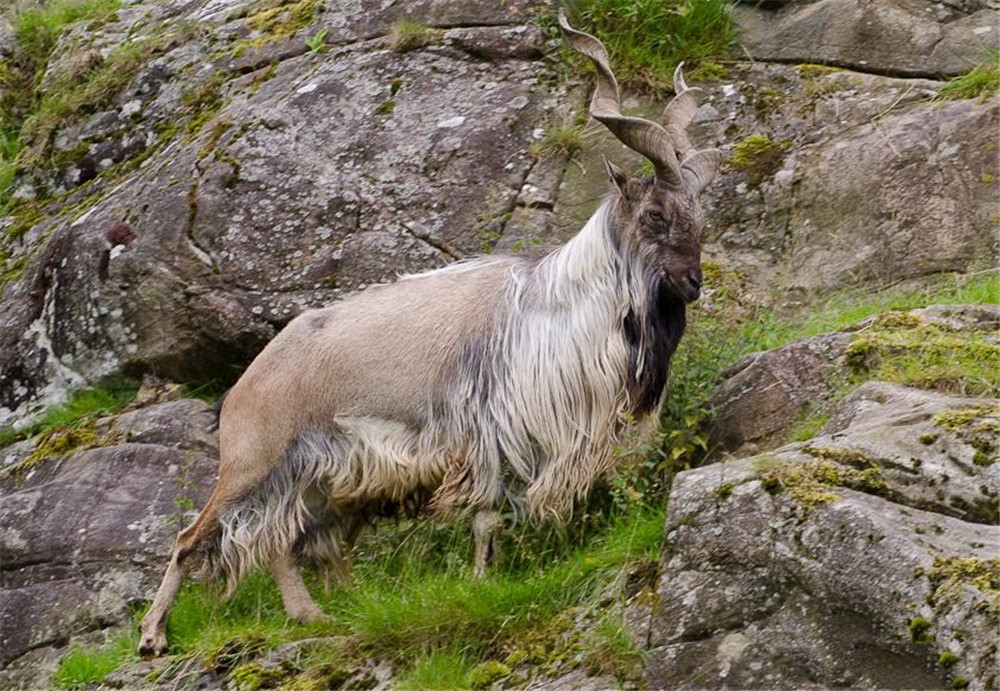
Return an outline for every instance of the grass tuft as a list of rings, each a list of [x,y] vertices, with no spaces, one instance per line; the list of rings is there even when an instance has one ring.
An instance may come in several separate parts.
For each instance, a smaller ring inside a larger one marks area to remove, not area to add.
[[[471,687],[470,674],[474,669],[467,656],[454,647],[432,651],[418,657],[399,679],[398,688],[416,691],[450,691],[456,689],[465,689]]]
[[[407,19],[402,19],[392,24],[388,34],[388,42],[392,51],[398,53],[406,53],[424,47],[432,42],[436,34],[434,30],[423,24]]]
[[[53,686],[62,689],[77,689],[86,688],[99,683],[110,673],[124,664],[136,660],[136,647],[138,643],[137,631],[129,631],[121,634],[96,650],[88,650],[81,648],[74,648],[61,659],[52,679]]]
[[[965,74],[952,79],[938,89],[938,97],[943,100],[976,99],[983,102],[1000,92],[1000,53],[993,52],[990,56],[990,61],[977,66]]]
[[[582,149],[585,143],[585,136],[583,126],[574,122],[560,122],[553,122],[546,126],[543,137],[528,146],[528,154],[537,159],[556,157],[570,157]]]
[[[657,90],[672,89],[672,74],[677,64],[683,60],[690,70],[725,55],[736,46],[737,29],[731,14],[731,0],[577,0],[569,5],[579,28],[600,38],[611,54],[616,76],[620,82],[636,88]]]

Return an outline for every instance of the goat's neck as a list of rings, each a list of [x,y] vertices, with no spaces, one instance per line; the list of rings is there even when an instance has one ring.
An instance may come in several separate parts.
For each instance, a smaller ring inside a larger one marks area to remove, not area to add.
[[[567,243],[544,258],[537,267],[544,300],[554,307],[562,306],[601,295],[608,297],[621,291],[620,280],[622,260],[612,239],[611,226],[614,222],[612,201],[605,201],[591,217],[581,230]]]

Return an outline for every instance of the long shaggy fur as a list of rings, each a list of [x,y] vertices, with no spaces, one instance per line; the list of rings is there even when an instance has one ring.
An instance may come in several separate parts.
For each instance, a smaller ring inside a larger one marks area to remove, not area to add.
[[[435,389],[428,393],[426,423],[418,428],[384,420],[338,419],[332,429],[304,434],[262,485],[220,515],[221,532],[208,551],[209,574],[225,576],[231,586],[252,569],[291,548],[318,561],[342,561],[347,520],[360,512],[376,513],[387,505],[414,503],[432,495],[431,508],[447,513],[507,506],[533,519],[564,519],[598,476],[610,470],[613,448],[626,421],[658,409],[666,379],[666,367],[683,329],[683,303],[673,301],[640,253],[623,246],[616,227],[616,201],[607,201],[570,243],[539,259],[487,258],[445,267],[440,273],[473,272],[505,261],[505,293],[485,327],[456,348],[442,368]]]

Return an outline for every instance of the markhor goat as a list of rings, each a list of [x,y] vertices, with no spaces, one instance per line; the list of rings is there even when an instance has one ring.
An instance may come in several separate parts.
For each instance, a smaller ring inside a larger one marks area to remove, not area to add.
[[[220,421],[219,483],[194,524],[180,533],[160,590],[142,624],[140,653],[162,654],[166,649],[165,621],[193,553],[202,546],[207,576],[225,579],[231,591],[251,569],[268,564],[277,582],[288,616],[301,619],[321,616],[296,567],[297,558],[343,572],[346,551],[367,518],[426,501],[434,511],[475,511],[476,569],[480,574],[489,560],[502,503],[533,518],[564,517],[599,475],[609,470],[613,444],[628,421],[659,412],[670,359],[685,328],[685,305],[701,294],[699,192],[716,174],[718,150],[693,151],[685,130],[695,111],[695,92],[675,73],[675,95],[659,123],[620,114],[618,86],[599,40],[571,28],[563,15],[559,20],[572,46],[594,61],[598,80],[589,111],[625,144],[654,163],[653,178],[632,178],[608,162],[613,192],[579,233],[564,246],[539,259],[490,255],[365,291],[326,308],[306,312],[290,323],[260,354],[224,400]]]

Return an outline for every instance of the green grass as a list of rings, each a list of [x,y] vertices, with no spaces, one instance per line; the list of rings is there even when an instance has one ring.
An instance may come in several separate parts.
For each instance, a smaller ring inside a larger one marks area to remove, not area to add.
[[[664,523],[664,511],[635,506],[581,540],[580,545],[547,552],[544,561],[522,558],[511,543],[491,576],[478,582],[456,561],[465,559],[471,532],[466,525],[447,526],[434,521],[407,521],[401,544],[391,544],[376,533],[363,539],[357,556],[352,583],[326,592],[312,583],[313,593],[330,618],[327,622],[299,624],[286,620],[277,588],[267,573],[259,572],[248,578],[229,602],[221,603],[216,592],[199,585],[189,585],[182,590],[168,620],[168,634],[174,654],[198,658],[215,669],[234,670],[261,652],[288,641],[319,636],[350,636],[350,649],[339,653],[357,663],[376,657],[388,659],[404,671],[399,688],[471,688],[477,680],[498,673],[495,661],[530,643],[535,655],[557,655],[558,637],[551,635],[554,621],[566,620],[563,613],[606,597],[607,589],[629,565],[657,557]],[[73,650],[65,663],[84,668],[83,657],[91,657],[92,674],[108,674],[105,648],[89,654]],[[622,643],[612,632],[592,646],[595,650],[618,650]],[[135,659],[130,655],[117,658],[121,664]],[[455,552],[440,547],[455,544]]]
[[[968,275],[942,275],[921,288],[893,287],[880,291],[873,291],[870,287],[840,292],[811,307],[808,315],[803,318],[779,319],[766,313],[757,315],[756,323],[748,324],[744,330],[743,339],[754,344],[756,350],[766,350],[782,346],[795,340],[846,329],[871,316],[893,310],[910,310],[933,304],[1000,304],[1000,272],[991,271]]]
[[[77,391],[71,394],[66,402],[49,410],[31,425],[16,430],[9,427],[0,428],[0,448],[29,437],[57,430],[64,430],[78,427],[120,410],[133,399],[141,383],[137,380],[122,376],[112,376],[104,379],[93,388]]]
[[[53,684],[60,689],[82,689],[98,683],[110,673],[125,663],[136,659],[137,633],[131,631],[120,634],[103,646],[94,650],[88,650],[81,648],[74,648],[60,660],[58,667],[53,677]]]
[[[397,686],[400,689],[418,691],[448,691],[458,689],[467,689],[472,687],[469,677],[472,667],[469,658],[458,649],[448,648],[433,651],[418,657],[408,669],[399,678]]]
[[[981,102],[985,102],[1000,91],[1000,53],[993,51],[989,57],[989,61],[977,66],[965,74],[952,79],[938,89],[938,97],[945,100],[968,99],[977,99]]]
[[[401,19],[391,25],[388,35],[388,42],[392,51],[398,53],[404,53],[424,47],[433,41],[437,32],[423,24],[407,19]]]
[[[971,396],[1000,397],[1000,347],[984,333],[971,331],[955,333],[945,328],[910,318],[903,312],[887,312],[855,336],[844,355],[856,381],[877,380]]]
[[[676,65],[683,60],[689,69],[694,69],[702,62],[710,62],[729,53],[736,45],[737,29],[730,13],[732,2],[727,0],[576,0],[569,3],[575,26],[596,36],[603,41],[610,53],[612,66],[619,81],[634,87],[655,89],[672,89],[672,74]]]

